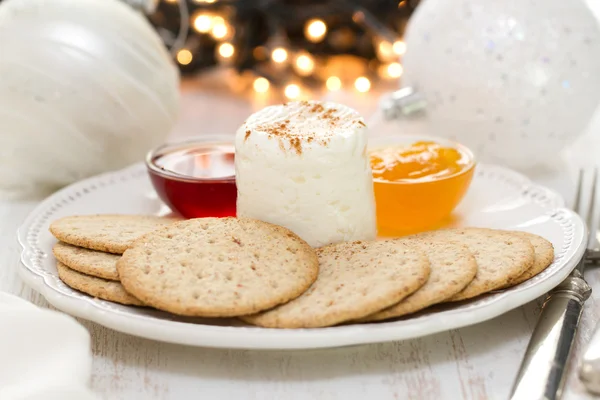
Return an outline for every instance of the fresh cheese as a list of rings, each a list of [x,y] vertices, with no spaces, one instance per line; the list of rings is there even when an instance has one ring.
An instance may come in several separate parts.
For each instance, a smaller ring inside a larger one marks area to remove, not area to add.
[[[345,241],[376,239],[376,223],[372,173],[367,150],[367,130],[363,118],[354,110],[343,105],[329,102],[303,101],[267,107],[250,116],[235,134],[235,159],[237,195],[237,215],[261,220],[286,227],[294,232],[314,247]]]

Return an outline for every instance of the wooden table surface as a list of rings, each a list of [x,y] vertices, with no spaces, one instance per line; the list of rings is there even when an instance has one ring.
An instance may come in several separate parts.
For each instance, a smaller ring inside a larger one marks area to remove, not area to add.
[[[250,351],[195,348],[156,342],[119,333],[93,323],[81,321],[91,332],[94,353],[92,388],[107,399],[177,399],[190,398],[215,399],[378,399],[436,399],[506,399],[538,316],[540,304],[538,300],[487,322],[414,340],[316,351]],[[245,101],[210,91],[198,92],[192,87],[184,91],[183,113],[174,135],[183,135],[233,131],[255,107]],[[15,234],[19,225],[38,202],[32,201],[0,202],[0,289],[17,294],[39,305],[48,306],[43,298],[25,286],[17,275],[20,249]],[[598,289],[586,305],[571,367],[576,366],[582,350],[599,318],[598,301],[600,294]],[[570,368],[565,399],[589,399],[575,374],[575,368]],[[554,175],[536,177],[570,198],[572,185],[567,176]],[[367,115],[376,106],[363,98],[346,100]],[[600,270],[590,270],[586,276],[592,286],[600,288]],[[584,138],[580,147],[589,149],[591,138]],[[216,116],[215,107],[219,104],[226,104]],[[600,115],[593,124],[600,128]]]

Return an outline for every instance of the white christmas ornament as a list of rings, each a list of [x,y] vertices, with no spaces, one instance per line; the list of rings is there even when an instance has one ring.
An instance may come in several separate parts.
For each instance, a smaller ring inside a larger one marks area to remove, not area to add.
[[[471,147],[480,160],[507,164],[518,169],[554,163],[557,153],[584,131],[600,100],[600,33],[597,20],[581,0],[570,0],[567,5],[563,0],[454,0],[425,0],[419,6],[409,22],[405,37],[407,50],[403,60],[404,70],[402,86],[414,88],[426,100],[425,125],[429,133],[456,139]]]
[[[44,193],[82,178],[105,171],[120,168],[142,159],[148,150],[164,141],[175,122],[179,107],[179,73],[160,38],[142,15],[118,0],[5,0],[0,3],[0,124],[2,131],[0,138],[0,195],[20,196]]]

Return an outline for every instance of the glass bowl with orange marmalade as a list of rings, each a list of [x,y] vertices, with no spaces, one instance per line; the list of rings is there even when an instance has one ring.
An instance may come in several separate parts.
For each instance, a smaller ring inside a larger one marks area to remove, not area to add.
[[[399,236],[439,228],[451,222],[453,212],[465,195],[470,185],[475,169],[475,161],[473,153],[465,146],[447,139],[430,136],[399,135],[369,139],[369,153],[373,176],[376,203],[378,232],[380,236]]]

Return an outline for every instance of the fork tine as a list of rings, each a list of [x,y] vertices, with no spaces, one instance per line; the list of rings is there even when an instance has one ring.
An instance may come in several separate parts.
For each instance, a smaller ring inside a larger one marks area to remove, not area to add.
[[[594,222],[593,220],[595,204],[596,195],[597,179],[597,167],[594,167],[593,172],[591,189],[590,197],[590,201],[588,207],[588,212],[586,218],[586,223],[590,232],[593,228]]]
[[[583,173],[584,173],[583,169],[580,169],[579,171],[575,197],[574,202],[572,206],[573,210],[578,214],[580,214],[581,204],[581,199],[583,187]]]

